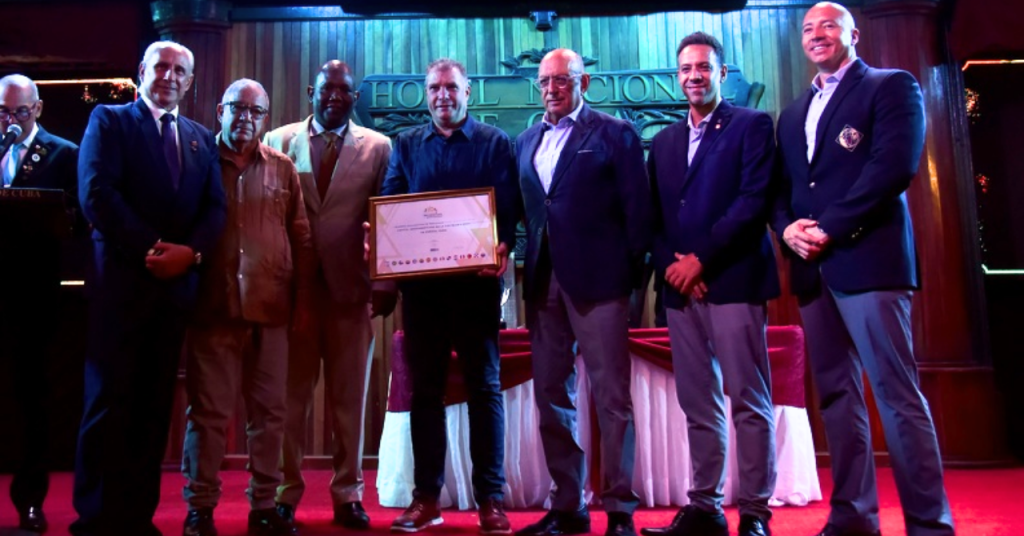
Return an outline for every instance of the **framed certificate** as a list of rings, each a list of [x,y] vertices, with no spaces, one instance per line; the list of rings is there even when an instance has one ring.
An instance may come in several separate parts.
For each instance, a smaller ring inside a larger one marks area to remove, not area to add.
[[[494,188],[477,188],[369,198],[369,212],[371,227],[369,235],[370,253],[369,266],[371,279],[378,280],[477,271],[498,266],[496,251],[498,245]]]

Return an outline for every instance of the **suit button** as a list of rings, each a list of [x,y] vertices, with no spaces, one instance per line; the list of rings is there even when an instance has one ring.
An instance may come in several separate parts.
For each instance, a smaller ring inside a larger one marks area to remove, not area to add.
[[[544,204],[546,205],[544,206],[549,206],[551,205],[551,201],[550,199],[546,199]]]
[[[809,184],[809,188],[814,189],[816,185],[816,183],[812,182]]]
[[[686,204],[686,203],[685,199],[681,200],[680,201],[680,206],[685,206]]]

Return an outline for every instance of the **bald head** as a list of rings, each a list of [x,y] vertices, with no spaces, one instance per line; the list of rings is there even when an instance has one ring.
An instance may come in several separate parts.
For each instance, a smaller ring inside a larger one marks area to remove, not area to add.
[[[221,102],[216,108],[221,127],[220,138],[229,149],[240,155],[249,155],[257,147],[266,122],[269,105],[268,95],[263,86],[257,81],[243,78],[232,83],[225,91]]]
[[[589,87],[589,75],[584,72],[584,63],[582,57],[574,51],[567,49],[556,49],[545,55],[540,64],[538,71],[538,82],[546,112],[545,120],[555,123],[568,116],[580,106],[583,100],[583,95]]]
[[[31,134],[42,111],[43,102],[39,98],[38,89],[35,83],[28,77],[18,74],[13,74],[0,78],[0,118],[0,136],[12,125],[17,124],[22,130],[21,134],[15,139],[16,143],[23,141]]]
[[[806,57],[817,66],[819,73],[832,74],[856,58],[855,46],[859,40],[859,31],[856,27],[852,14],[843,6],[832,2],[821,2],[810,8],[803,19],[802,34],[802,43]]]
[[[353,106],[360,94],[355,89],[351,68],[347,64],[339,60],[331,60],[324,64],[316,76],[313,85],[308,87],[307,92],[312,106],[315,120],[324,128],[328,130],[334,130],[347,123]]]

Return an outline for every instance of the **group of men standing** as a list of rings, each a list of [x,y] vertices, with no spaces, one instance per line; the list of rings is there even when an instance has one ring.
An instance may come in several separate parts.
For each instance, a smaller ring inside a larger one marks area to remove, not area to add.
[[[802,26],[804,51],[819,70],[809,90],[782,113],[776,131],[768,114],[728,104],[720,92],[727,73],[719,40],[700,32],[684,37],[677,50],[679,84],[690,105],[689,117],[655,135],[646,164],[640,138],[632,125],[590,108],[582,99],[591,81],[578,54],[563,48],[546,54],[537,73],[546,114],[516,139],[467,115],[471,85],[464,65],[445,58],[427,68],[425,90],[432,123],[403,131],[394,142],[349,120],[358,93],[348,65],[334,59],[323,66],[308,90],[313,116],[270,132],[261,143],[270,100],[260,83],[245,78],[229,85],[217,109],[221,130],[216,136],[177,112],[193,78],[194,59],[188,49],[171,41],[152,44],[140,63],[140,100],[130,105],[96,107],[78,153],[71,143],[53,142],[65,165],[78,156],[79,199],[94,239],[85,409],[78,447],[74,501],[79,517],[70,530],[76,535],[159,534],[153,523],[180,348],[187,348],[188,425],[182,466],[188,502],[185,536],[213,536],[226,429],[240,393],[246,401],[251,535],[291,535],[304,486],[300,469],[313,392],[322,365],[335,446],[331,494],[336,522],[351,529],[368,528],[361,471],[363,415],[373,337],[369,318],[394,309],[397,289],[369,281],[362,251],[368,196],[485,187],[495,188],[500,264],[479,273],[400,282],[406,350],[412,382],[413,502],[391,525],[393,531],[414,532],[443,523],[438,503],[444,475],[444,384],[453,348],[461,361],[469,393],[473,484],[482,534],[511,533],[503,505],[504,411],[500,390],[498,343],[500,283],[517,220],[526,220],[525,291],[541,437],[552,482],[551,511],[517,534],[531,536],[589,533],[591,522],[585,498],[587,463],[576,433],[575,343],[594,391],[601,446],[601,502],[608,513],[607,535],[633,535],[637,497],[632,490],[635,441],[627,344],[628,295],[639,282],[648,250],[662,275],[679,402],[686,415],[694,475],[688,503],[666,527],[641,529],[646,535],[727,536],[723,505],[728,438],[725,388],[728,392],[740,452],[740,536],[771,535],[769,501],[775,485],[775,433],[766,338],[766,301],[779,295],[779,283],[769,225],[781,237],[807,333],[812,372],[820,394],[835,479],[830,518],[818,536],[877,536],[878,505],[861,373],[865,370],[876,396],[910,536],[954,535],[931,416],[918,387],[910,333],[910,294],[918,284],[905,191],[917,170],[923,144],[924,118],[920,88],[906,72],[870,68],[855,56],[859,32],[846,8],[825,1],[809,9]],[[43,106],[30,79],[0,79],[0,123],[28,123],[39,144],[48,136],[33,123]],[[24,528],[44,531],[45,470],[30,464],[11,489]],[[23,159],[36,145],[31,139],[10,157]]]

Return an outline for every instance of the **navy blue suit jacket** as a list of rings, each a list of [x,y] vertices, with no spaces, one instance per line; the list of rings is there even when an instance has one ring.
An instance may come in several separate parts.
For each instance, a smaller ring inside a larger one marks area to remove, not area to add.
[[[648,250],[651,234],[651,213],[650,193],[640,138],[631,124],[590,108],[585,103],[557,161],[549,192],[545,194],[533,162],[542,137],[542,123],[536,123],[517,137],[518,166],[527,224],[527,247],[525,265],[524,298],[534,299],[541,247],[546,233],[552,268],[562,288],[573,299],[595,302],[625,297],[639,284],[643,259]]]
[[[822,230],[830,236],[831,243],[816,261],[806,262],[784,247],[791,258],[791,281],[794,294],[809,294],[819,288],[819,269],[831,289],[843,292],[917,288],[918,278],[912,224],[904,193],[917,172],[924,144],[925,120],[921,90],[914,77],[905,71],[871,68],[858,58],[849,69],[835,90],[819,121],[812,161],[808,163],[804,125],[813,90],[809,90],[783,111],[778,123],[778,140],[781,157],[779,188],[772,224],[780,236],[789,224],[800,218],[817,219]]]
[[[225,196],[221,182],[218,150],[214,137],[206,128],[180,115],[177,121],[182,160],[182,173],[179,186],[175,191],[160,145],[160,135],[155,121],[143,100],[139,99],[135,103],[115,106],[99,105],[93,111],[81,145],[79,159],[79,194],[83,212],[94,228],[95,261],[91,294],[110,303],[143,303],[168,300],[186,310],[194,304],[199,274],[193,269],[183,276],[169,281],[158,280],[145,267],[146,252],[159,240],[186,245],[207,256],[218,240],[226,219]]]
[[[689,141],[689,120],[682,120],[664,129],[654,137],[648,159],[648,169],[655,201],[657,234],[655,252],[656,267],[661,274],[675,260],[674,253],[695,254],[703,266],[702,278],[708,289],[706,300],[711,303],[760,303],[779,295],[779,285],[773,248],[767,226],[775,147],[773,122],[766,113],[733,106],[723,100],[712,115],[690,166],[687,161]],[[665,284],[665,306],[677,308],[684,306],[687,298],[670,286]]]

